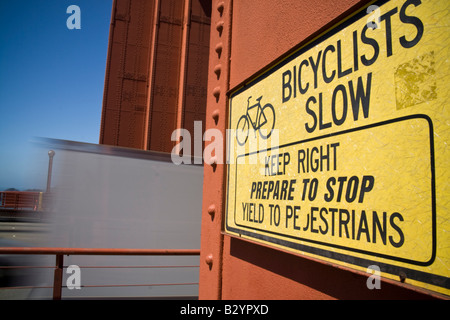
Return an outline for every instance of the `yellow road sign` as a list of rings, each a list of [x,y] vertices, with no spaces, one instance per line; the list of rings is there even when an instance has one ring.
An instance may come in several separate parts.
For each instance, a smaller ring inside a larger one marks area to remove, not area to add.
[[[412,0],[378,1],[361,10],[232,91],[229,100],[229,127],[233,133],[228,138],[228,166],[226,212],[224,228],[226,233],[364,271],[371,265],[378,265],[384,277],[399,280],[399,274],[406,275],[406,283],[450,295],[450,236],[448,152],[447,145],[450,129],[449,108],[449,40],[450,2],[443,0],[424,1]]]

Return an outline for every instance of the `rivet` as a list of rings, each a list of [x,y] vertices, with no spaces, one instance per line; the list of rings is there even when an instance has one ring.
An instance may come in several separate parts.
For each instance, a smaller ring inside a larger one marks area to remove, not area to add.
[[[214,173],[216,171],[217,167],[217,158],[218,157],[214,156],[210,158],[209,161],[205,161],[205,163],[210,165],[212,168]]]
[[[213,94],[216,98],[218,100],[220,95],[220,91],[221,91],[220,87],[217,87],[213,89]]]
[[[219,109],[215,109],[217,110],[214,110],[212,114],[212,118],[214,119],[216,125],[217,125],[219,117]]]
[[[215,214],[216,208],[214,204],[213,204],[209,206],[208,209],[208,213],[213,217]]]
[[[213,261],[213,256],[214,255],[210,254],[206,256],[205,261],[211,268]]]
[[[224,2],[219,2],[217,5],[217,9],[219,12],[221,17],[223,15],[224,7]]]
[[[219,59],[220,58],[223,48],[223,43],[222,42],[218,43],[215,47],[215,50],[218,55]]]
[[[219,21],[216,25],[216,29],[219,33],[219,35],[221,35],[224,27],[224,21]]]
[[[400,280],[403,284],[404,283],[407,277],[405,272],[401,271],[400,272],[399,274]]]
[[[222,68],[222,65],[220,64],[216,65],[214,68],[214,72],[217,76],[218,80],[220,77],[221,72]]]

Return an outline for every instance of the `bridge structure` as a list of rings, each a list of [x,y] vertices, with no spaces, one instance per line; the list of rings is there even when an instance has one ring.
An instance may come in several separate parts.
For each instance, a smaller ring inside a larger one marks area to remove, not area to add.
[[[206,299],[448,299],[450,292],[449,270],[448,163],[448,78],[450,73],[447,35],[439,30],[448,30],[449,1],[379,0],[352,0],[311,2],[306,0],[113,0],[100,139],[101,147],[114,146],[175,155],[198,149],[213,153],[212,160],[203,164],[201,209],[192,221],[200,224],[198,298]],[[192,137],[201,136],[201,145],[194,139],[184,142],[192,145],[182,150],[175,148],[182,138],[177,129],[186,129]],[[367,279],[380,271],[381,288],[369,287]],[[250,96],[261,101],[250,118]],[[145,199],[145,192],[137,184],[143,181],[136,174],[135,190]],[[186,199],[182,193],[172,196],[172,204]],[[238,143],[230,131],[244,136]],[[213,140],[206,132],[220,133]],[[152,212],[149,204],[141,212]],[[261,131],[267,123],[269,132]]]
[[[25,191],[0,191],[0,210],[1,214],[6,216],[8,215],[13,216],[22,213],[33,212],[38,213],[43,211],[45,207],[45,201],[47,194],[43,192]]]

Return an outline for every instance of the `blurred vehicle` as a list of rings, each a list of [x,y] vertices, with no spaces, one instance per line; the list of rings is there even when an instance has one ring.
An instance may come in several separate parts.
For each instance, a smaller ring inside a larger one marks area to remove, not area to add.
[[[33,267],[39,266],[39,258],[33,255],[7,254],[0,254],[0,300],[13,299],[25,299],[29,297],[34,289],[33,287],[38,285],[40,281],[40,275],[42,270]],[[0,247],[29,247],[29,244],[11,240],[0,238]]]

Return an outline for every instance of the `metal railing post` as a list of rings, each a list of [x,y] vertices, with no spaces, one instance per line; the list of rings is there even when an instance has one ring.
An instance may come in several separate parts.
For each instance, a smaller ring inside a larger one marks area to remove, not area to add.
[[[54,272],[53,294],[53,300],[61,300],[62,293],[62,289],[63,269],[63,264],[64,256],[61,254],[57,254],[56,257],[56,264]]]

